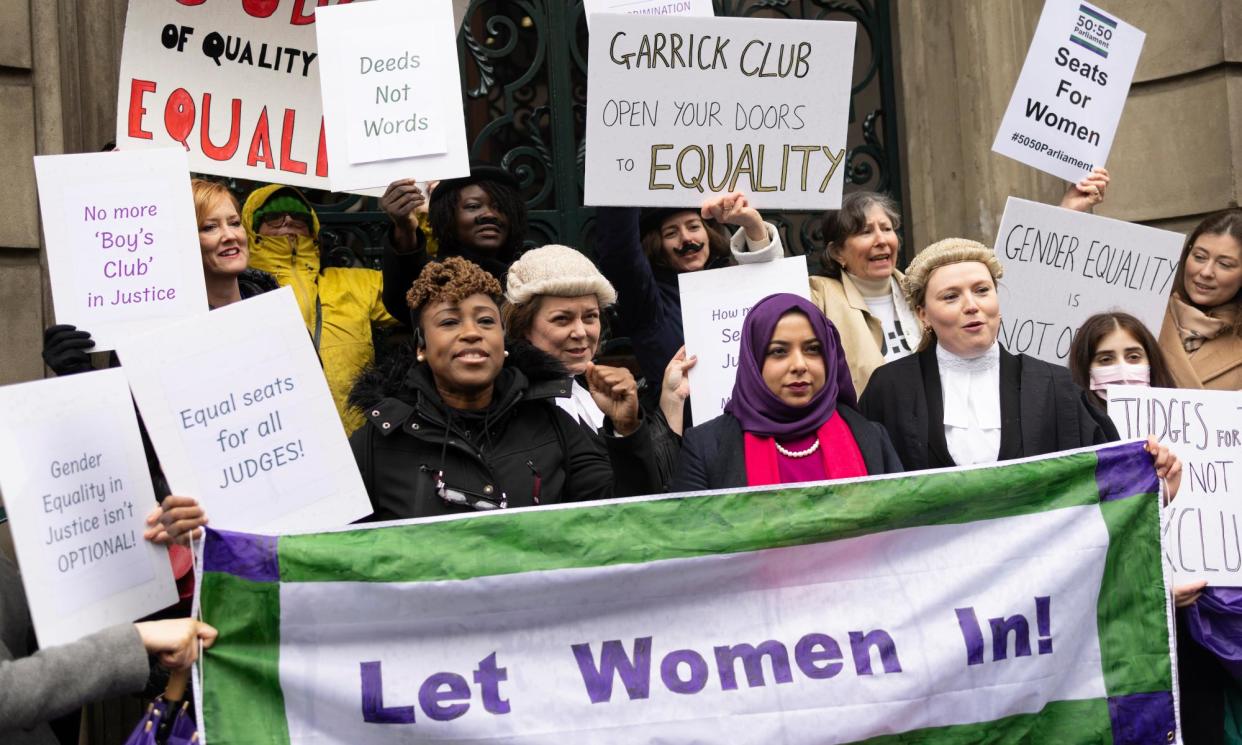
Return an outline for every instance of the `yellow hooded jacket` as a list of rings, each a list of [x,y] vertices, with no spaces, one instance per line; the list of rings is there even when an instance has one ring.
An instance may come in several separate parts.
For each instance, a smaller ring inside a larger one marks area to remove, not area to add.
[[[391,325],[398,323],[386,311],[382,303],[382,276],[379,271],[365,268],[328,268],[321,271],[318,241],[320,226],[317,214],[311,209],[311,236],[298,236],[295,244],[286,236],[263,236],[254,231],[254,212],[278,191],[290,190],[309,206],[309,202],[296,188],[274,184],[254,190],[247,199],[242,210],[242,219],[249,238],[249,266],[272,274],[281,286],[292,287],[308,330],[313,336],[316,326],[316,297],[319,301],[322,315],[322,327],[318,350],[328,384],[347,434],[351,433],[365,422],[361,414],[348,406],[347,397],[358,374],[373,361],[374,353],[370,324]]]

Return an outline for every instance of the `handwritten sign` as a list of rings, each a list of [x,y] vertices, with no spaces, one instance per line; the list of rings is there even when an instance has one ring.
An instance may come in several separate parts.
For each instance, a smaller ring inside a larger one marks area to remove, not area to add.
[[[282,0],[278,2],[169,2],[165,0],[130,0],[126,21],[118,94],[116,141],[121,150],[175,146],[187,151],[193,172],[327,189],[328,167],[319,88],[320,68],[314,30],[315,0]]]
[[[703,17],[714,17],[713,0],[584,0],[584,8],[589,27],[593,15],[599,13],[621,13],[635,15],[647,15],[658,16],[679,15]]]
[[[451,0],[424,0],[418,3],[374,2],[327,7],[318,11],[316,29],[322,64],[321,82],[332,189],[354,191],[381,186],[416,173],[420,179],[441,179],[467,175],[470,170]]]
[[[187,163],[183,151],[166,149],[139,152],[36,156],[35,164],[57,322],[74,324],[91,332],[98,350],[113,349],[118,339],[155,321],[206,313],[208,307]]]
[[[1089,3],[1078,0],[1047,0],[1014,92],[992,147],[993,151],[1069,181],[1077,181],[1089,174],[1094,167],[1105,165],[1144,41],[1145,33]]]
[[[1003,313],[999,338],[1010,352],[1027,354],[1052,363],[1065,364],[1073,338],[1080,324],[1094,313],[1117,309],[1134,315],[1155,333],[1159,331],[1184,237],[1176,233],[1010,197],[995,242],[995,250],[1006,271],[1000,285]]]
[[[808,273],[805,256],[797,256],[770,262],[750,264],[704,271],[681,273],[678,277],[687,353],[698,356],[699,361],[691,373],[691,404],[695,422],[705,422],[721,414],[732,393],[737,369],[742,324],[751,307],[766,296],[776,293],[791,293],[809,299]]]
[[[758,208],[821,209],[839,207],[845,171],[846,140],[855,32],[854,23],[741,18],[696,18],[637,15],[602,14],[594,18],[589,55],[585,201],[586,205],[698,206],[706,194],[742,190]]]
[[[126,340],[117,350],[130,378],[131,388],[173,492],[198,497],[215,527],[256,532],[281,532],[336,527],[371,513],[370,505],[321,368],[290,288],[286,287],[217,310],[198,318],[169,324]]]
[[[41,647],[70,642],[118,623],[133,621],[177,602],[178,598],[166,549],[143,540],[144,519],[156,503],[125,374],[118,368],[8,386],[0,389],[0,479],[36,632]]]
[[[1210,585],[1242,587],[1242,441],[1242,392],[1109,386],[1109,414],[1123,438],[1154,435],[1176,453],[1184,465],[1180,491],[1166,511],[1164,533],[1166,560],[1171,564],[1175,585],[1205,579]]]

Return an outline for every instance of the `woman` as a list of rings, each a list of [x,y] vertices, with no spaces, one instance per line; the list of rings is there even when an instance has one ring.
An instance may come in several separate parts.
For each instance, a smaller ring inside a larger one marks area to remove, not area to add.
[[[364,412],[367,423],[349,438],[378,520],[397,519],[611,497],[614,493],[613,462],[619,469],[654,470],[652,453],[643,451],[641,438],[630,437],[637,431],[636,392],[623,384],[597,399],[619,435],[602,437],[603,447],[585,433],[575,420],[549,401],[570,392],[562,367],[525,368],[506,350],[499,306],[500,283],[482,268],[457,256],[426,265],[406,296],[415,321],[415,359],[368,371],[359,379],[350,400]]]
[[[872,374],[881,365],[912,354],[921,344],[921,326],[905,302],[901,285],[902,274],[895,269],[900,247],[897,231],[900,227],[900,216],[895,202],[886,195],[873,192],[854,192],[843,197],[841,209],[826,214],[822,227],[825,241],[824,276],[811,276],[810,281],[812,298],[839,330],[856,390],[865,391]],[[1103,201],[1109,180],[1107,170],[1100,168],[1081,181],[1069,187],[1060,204],[1064,208],[1085,212]]]
[[[247,234],[242,224],[237,200],[223,184],[201,179],[192,179],[191,184],[209,309],[214,309],[278,288],[275,278],[265,272],[247,268],[249,257]],[[95,345],[88,331],[66,324],[58,324],[45,329],[42,355],[47,365],[59,376],[91,370],[89,351]]]
[[[502,316],[508,338],[528,343],[562,364],[570,387],[570,396],[553,400],[593,438],[611,436],[615,426],[603,411],[613,391],[624,392],[638,389],[629,370],[593,364],[602,331],[602,310],[616,302],[616,290],[584,254],[567,246],[550,245],[526,252],[508,271]],[[637,397],[627,401],[622,416],[638,422],[632,437],[649,441],[644,445],[656,454],[660,479],[653,483],[645,480],[646,472],[627,472],[617,468],[617,495],[630,496],[665,491],[671,480],[679,446],[662,414],[642,416]],[[670,398],[669,407],[680,413],[684,400],[674,392],[662,393],[661,406]],[[581,376],[590,383],[589,389],[572,376]]]
[[[921,323],[923,340],[919,352],[876,369],[859,406],[868,418],[884,425],[902,462],[909,470],[981,464],[1043,454],[1117,440],[1116,429],[1102,410],[1088,402],[1087,394],[1074,384],[1068,370],[1024,355],[1011,355],[997,343],[1001,311],[995,285],[1004,272],[992,249],[970,240],[953,237],[933,244],[914,258],[905,276],[905,296]],[[1147,449],[1155,455],[1156,474],[1168,480],[1173,493],[1180,478],[1180,462],[1151,437]]]
[[[1209,215],[1191,232],[1181,255],[1159,340],[1177,387],[1222,390],[1242,390],[1242,209],[1232,208]]]
[[[739,365],[732,396],[721,416],[687,431],[674,490],[683,491],[829,480],[903,471],[885,431],[854,410],[855,396],[836,330],[815,305],[794,294],[769,295],[754,306],[744,320],[739,349]]]
[[[1112,385],[1129,385],[1163,387],[1175,387],[1166,362],[1156,340],[1141,322],[1132,315],[1114,311],[1093,315],[1080,326],[1071,345],[1068,361],[1072,379],[1079,387],[1096,394],[1088,400],[1102,408],[1107,408],[1107,386]]]
[[[758,263],[781,257],[784,252],[775,226],[765,222],[740,192],[709,197],[699,209],[680,208],[640,209],[624,207],[598,207],[596,258],[603,273],[617,289],[620,299],[618,305],[620,320],[632,342],[641,371],[650,386],[661,380],[669,363],[684,344],[678,274],[722,267],[735,263]],[[729,239],[719,224],[737,225],[740,229]]]

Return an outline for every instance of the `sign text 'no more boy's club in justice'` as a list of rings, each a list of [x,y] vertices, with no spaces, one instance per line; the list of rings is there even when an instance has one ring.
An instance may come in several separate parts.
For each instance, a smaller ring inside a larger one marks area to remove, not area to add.
[[[168,148],[156,150],[37,156],[35,165],[57,323],[72,324],[91,332],[95,342],[94,352],[113,349],[121,337],[151,325],[207,312],[207,298],[185,152]]]
[[[1104,164],[1109,153],[1145,38],[1145,33],[1089,3],[1078,0],[1047,0],[1014,91],[992,147],[993,151],[1069,181],[1077,181]]]
[[[844,181],[849,100],[856,28],[854,23],[765,19],[711,18],[602,14],[592,19],[587,116],[585,204],[593,205],[676,206],[698,205],[708,194],[741,190],[760,208],[823,209],[839,206]]]

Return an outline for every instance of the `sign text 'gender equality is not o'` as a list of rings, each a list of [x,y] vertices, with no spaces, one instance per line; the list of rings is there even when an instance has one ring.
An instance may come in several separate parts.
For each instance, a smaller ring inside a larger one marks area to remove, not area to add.
[[[1000,286],[1003,312],[999,339],[1011,353],[1026,353],[1050,363],[1065,364],[1076,329],[1092,314],[1112,310],[1124,311],[1136,317],[1155,333],[1160,328],[1183,239],[1181,234],[1010,197],[995,243],[995,252],[1006,270]]]
[[[854,23],[763,19],[669,17],[602,14],[592,20],[589,71],[585,203],[589,205],[675,206],[698,205],[708,194],[741,190],[760,208],[823,209],[839,206],[844,180],[849,100],[856,28]]]

